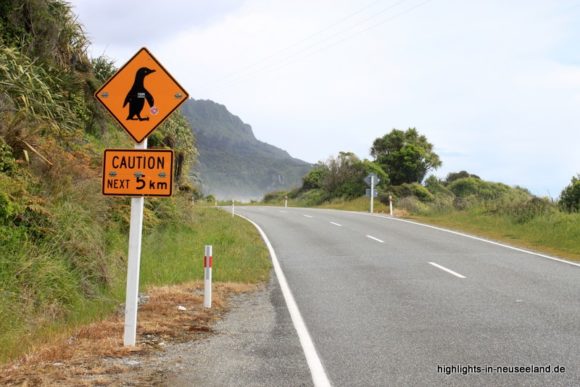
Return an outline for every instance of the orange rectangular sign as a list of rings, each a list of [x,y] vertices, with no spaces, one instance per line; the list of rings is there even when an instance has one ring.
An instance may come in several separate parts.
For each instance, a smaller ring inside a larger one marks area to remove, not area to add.
[[[173,150],[165,150],[109,149],[104,152],[102,191],[104,195],[125,196],[171,196],[172,192],[173,168]]]

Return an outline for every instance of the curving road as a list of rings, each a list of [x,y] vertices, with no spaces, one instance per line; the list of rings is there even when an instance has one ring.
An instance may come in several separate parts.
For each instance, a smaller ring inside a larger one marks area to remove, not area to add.
[[[235,211],[261,226],[271,243],[330,383],[335,386],[447,385],[512,385],[563,386],[580,385],[580,266],[554,260],[437,229],[381,216],[330,210],[270,207],[237,207]]]

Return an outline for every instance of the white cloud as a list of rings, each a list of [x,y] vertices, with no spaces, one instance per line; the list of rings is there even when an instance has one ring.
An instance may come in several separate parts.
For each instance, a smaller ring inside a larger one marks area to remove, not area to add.
[[[532,0],[469,2],[454,0],[433,0],[423,5],[421,0],[365,2],[320,0],[314,1],[274,1],[254,0],[225,2],[167,2],[160,4],[165,10],[156,10],[154,2],[123,3],[99,2],[94,4],[77,0],[81,21],[85,21],[98,53],[106,47],[108,54],[124,62],[142,45],[147,46],[194,98],[209,98],[223,104],[253,127],[258,138],[288,150],[292,155],[311,161],[321,160],[342,150],[351,150],[365,158],[373,140],[394,128],[415,127],[428,137],[442,155],[444,166],[438,174],[465,169],[489,179],[524,185],[541,194],[548,190],[555,196],[580,169],[580,154],[570,144],[580,144],[580,117],[577,113],[580,100],[580,56],[574,54],[580,35],[578,20],[580,9],[573,1]],[[144,35],[140,19],[156,26],[153,33]],[[124,10],[111,17],[113,6]]]

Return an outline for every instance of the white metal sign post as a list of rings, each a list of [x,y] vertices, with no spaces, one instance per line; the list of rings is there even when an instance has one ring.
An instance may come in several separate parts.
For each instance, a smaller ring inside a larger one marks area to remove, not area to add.
[[[137,316],[140,264],[143,220],[144,201],[144,197],[135,197],[131,199],[131,212],[129,238],[128,265],[125,310],[124,341],[124,346],[134,346],[136,342]],[[147,149],[147,138],[141,143],[135,145],[135,149]]]
[[[371,175],[371,186],[370,205],[370,213],[372,214],[374,211],[374,192],[375,180],[375,176],[373,175]]]
[[[142,48],[103,85],[95,94],[96,99],[101,103],[136,142],[135,149],[150,153],[156,151],[147,151],[147,137],[190,96],[151,54],[146,48]],[[127,283],[125,309],[124,346],[135,346],[136,340],[138,298],[144,201],[144,196],[171,196],[172,181],[152,180],[151,172],[135,171],[134,176],[137,190],[144,190],[138,192],[128,191],[127,183],[133,179],[133,173],[124,180],[119,180],[114,177],[120,175],[119,171],[111,170],[108,174],[111,178],[106,177],[104,171],[107,166],[104,161],[103,180],[103,195],[137,196],[131,199],[131,211],[129,241]],[[168,175],[173,175],[173,154],[171,151],[169,174],[164,170],[155,172],[158,178],[165,179]],[[123,192],[117,191],[110,193],[109,189],[123,189]],[[123,182],[122,186],[117,187],[117,182]],[[162,187],[166,191],[159,191]]]
[[[370,213],[372,214],[374,211],[374,205],[375,189],[375,185],[379,183],[381,181],[375,173],[370,173],[364,180],[368,186],[369,184],[370,186]]]

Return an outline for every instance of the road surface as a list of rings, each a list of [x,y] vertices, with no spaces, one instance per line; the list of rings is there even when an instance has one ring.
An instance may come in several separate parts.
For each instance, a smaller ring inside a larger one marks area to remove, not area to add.
[[[580,385],[580,266],[556,261],[467,237],[382,216],[329,210],[271,207],[237,207],[235,212],[252,220],[265,232],[274,250],[327,379],[334,386],[453,385],[512,385],[563,386]]]

